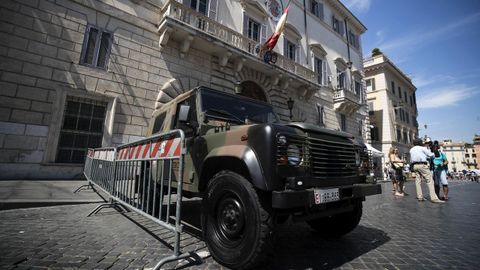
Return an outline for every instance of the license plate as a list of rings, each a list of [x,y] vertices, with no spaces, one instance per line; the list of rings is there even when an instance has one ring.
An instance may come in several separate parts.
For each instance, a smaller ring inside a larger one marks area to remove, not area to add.
[[[340,200],[339,194],[339,190],[338,188],[335,188],[331,189],[314,189],[314,192],[315,204],[319,204],[331,202]]]

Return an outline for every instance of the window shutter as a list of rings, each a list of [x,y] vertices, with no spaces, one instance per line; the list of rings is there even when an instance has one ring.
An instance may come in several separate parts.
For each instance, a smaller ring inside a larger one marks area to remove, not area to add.
[[[243,35],[248,36],[248,27],[249,17],[245,14],[247,13],[244,13],[243,24]]]
[[[324,17],[324,10],[323,3],[320,3],[319,1],[318,5],[317,10],[318,8],[318,17],[322,19],[323,21]]]
[[[299,45],[295,45],[295,62],[300,63],[300,47]]]
[[[266,40],[267,32],[266,34],[267,29],[265,24],[262,24],[261,27],[261,36],[260,43],[263,44],[264,44]]]
[[[328,77],[327,70],[327,63],[326,59],[323,59],[322,64],[322,78],[323,82],[322,83],[323,85],[327,85],[328,83],[328,79],[327,75]]]
[[[209,7],[209,13],[208,17],[211,19],[216,21],[217,11],[217,5],[218,1],[216,0],[210,0]]]
[[[339,33],[343,36],[345,31],[343,30],[345,30],[344,27],[344,23],[340,21],[339,22]]]

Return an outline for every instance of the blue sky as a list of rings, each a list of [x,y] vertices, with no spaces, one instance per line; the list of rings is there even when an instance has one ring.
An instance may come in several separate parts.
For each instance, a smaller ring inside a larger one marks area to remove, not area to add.
[[[426,134],[435,140],[450,139],[471,142],[475,133],[480,134],[480,0],[404,0],[400,1],[388,0],[341,0],[369,30],[362,36],[363,52],[365,57],[370,55],[373,48],[378,47],[385,54],[410,77],[417,88],[417,102],[419,113],[418,119],[421,137]],[[427,123],[427,129],[423,128]]]

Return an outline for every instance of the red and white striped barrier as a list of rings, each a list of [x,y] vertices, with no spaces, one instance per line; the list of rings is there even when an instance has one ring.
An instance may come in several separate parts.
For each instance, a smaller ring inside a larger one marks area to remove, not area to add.
[[[143,144],[127,146],[124,148],[118,148],[117,160],[132,160],[136,159],[157,158],[166,158],[179,157],[181,150],[181,138],[173,138],[166,140],[161,140],[154,142],[144,142]]]
[[[114,161],[115,159],[115,152],[113,149],[103,150],[92,150],[93,154],[92,156],[92,154],[90,148],[87,154],[90,157],[101,160]]]

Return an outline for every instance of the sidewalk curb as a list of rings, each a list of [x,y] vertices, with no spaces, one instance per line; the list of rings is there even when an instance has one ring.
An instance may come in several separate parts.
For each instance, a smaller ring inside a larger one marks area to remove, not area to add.
[[[100,200],[50,200],[52,201],[44,200],[33,201],[31,200],[14,200],[0,201],[0,211],[27,208],[45,207],[50,206],[72,205],[85,204],[89,204],[104,203],[104,200],[98,199]]]

